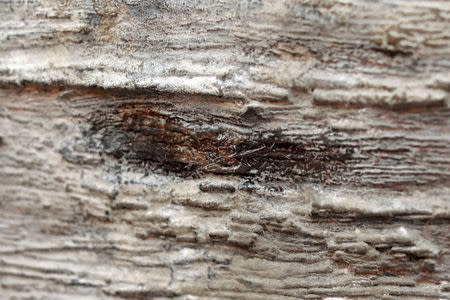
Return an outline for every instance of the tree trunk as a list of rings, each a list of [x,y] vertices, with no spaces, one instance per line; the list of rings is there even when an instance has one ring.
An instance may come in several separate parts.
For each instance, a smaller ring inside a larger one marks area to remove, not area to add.
[[[10,1],[0,5],[0,299],[361,299],[450,299],[450,112],[448,105],[450,90],[450,7],[447,0],[374,1],[370,0],[270,1],[87,1]]]

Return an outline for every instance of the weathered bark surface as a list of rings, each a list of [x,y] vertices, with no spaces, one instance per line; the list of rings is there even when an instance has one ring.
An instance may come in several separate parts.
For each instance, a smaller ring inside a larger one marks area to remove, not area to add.
[[[450,7],[447,1],[202,1],[9,1],[0,6],[0,299],[211,299],[289,299],[364,298],[371,299],[450,299],[450,134],[448,101],[450,88]]]

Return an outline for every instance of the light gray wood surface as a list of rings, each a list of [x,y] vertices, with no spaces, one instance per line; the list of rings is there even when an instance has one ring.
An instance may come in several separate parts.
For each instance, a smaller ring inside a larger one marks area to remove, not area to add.
[[[450,5],[448,1],[325,1],[34,1],[1,1],[0,19],[0,299],[450,299],[450,133],[448,104],[450,87]]]

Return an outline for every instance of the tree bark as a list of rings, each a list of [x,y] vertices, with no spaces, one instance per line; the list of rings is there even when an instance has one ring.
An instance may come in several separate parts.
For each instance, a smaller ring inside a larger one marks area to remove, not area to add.
[[[450,81],[450,7],[446,0],[376,1],[210,1],[8,1],[0,9],[0,298],[11,299],[348,299],[450,299],[450,150],[449,101]]]

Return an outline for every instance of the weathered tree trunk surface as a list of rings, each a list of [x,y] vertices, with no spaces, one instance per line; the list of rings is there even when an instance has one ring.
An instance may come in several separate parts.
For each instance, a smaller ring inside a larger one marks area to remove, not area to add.
[[[436,0],[212,1],[87,1],[1,1],[0,12],[0,299],[446,299],[450,299],[450,42],[450,3]]]

